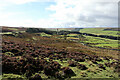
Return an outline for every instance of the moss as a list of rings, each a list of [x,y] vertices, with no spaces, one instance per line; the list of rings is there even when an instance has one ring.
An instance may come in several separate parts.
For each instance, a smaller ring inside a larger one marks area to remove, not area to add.
[[[3,54],[13,57],[11,56],[13,56],[15,55],[11,52],[7,52]]]
[[[20,75],[14,74],[3,74],[2,78],[3,80],[6,79],[16,79],[17,80],[26,79],[26,78]]]
[[[33,40],[37,40],[37,38],[33,37],[32,38]]]

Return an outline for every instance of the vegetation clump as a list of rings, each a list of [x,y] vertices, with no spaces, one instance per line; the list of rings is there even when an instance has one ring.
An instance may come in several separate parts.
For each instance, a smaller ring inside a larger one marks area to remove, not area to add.
[[[77,67],[82,70],[84,70],[88,69],[85,65],[81,64],[77,64]]]

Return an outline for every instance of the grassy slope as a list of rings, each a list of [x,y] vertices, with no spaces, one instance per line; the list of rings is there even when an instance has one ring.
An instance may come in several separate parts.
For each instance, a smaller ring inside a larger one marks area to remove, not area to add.
[[[83,36],[87,38],[86,39],[85,41],[81,41],[85,43],[89,43],[93,46],[104,47],[114,48],[118,48],[118,40],[114,40],[97,37],[89,36]],[[109,31],[105,31],[103,30],[107,28],[83,28],[85,29],[81,29],[80,32],[85,33],[89,33],[97,35],[104,35],[115,36],[119,36],[117,35],[118,31],[114,31],[108,30]]]
[[[84,41],[82,42],[89,43],[93,43],[97,44],[92,46],[106,47],[108,46],[109,47],[114,48],[118,48],[118,41],[116,40],[107,39],[98,37],[86,36],[85,36],[87,40],[88,41]]]
[[[119,36],[117,35],[118,31],[102,31],[107,28],[83,28],[85,29],[81,29],[80,32],[85,33],[89,33],[99,35],[104,35],[115,36]]]
[[[94,78],[102,78],[100,77],[105,78],[109,78],[110,75],[111,77],[111,75],[115,77],[118,77],[118,74],[116,73],[111,73],[113,72],[113,68],[106,67],[106,70],[101,69],[96,65],[91,62],[91,61],[80,62],[78,63],[83,64],[87,66],[89,68],[86,70],[81,70],[76,67],[70,67],[68,63],[66,62],[68,61],[53,60],[59,62],[62,66],[63,67],[69,67],[75,72],[76,76],[71,77],[74,78],[85,78],[83,76],[90,78],[93,78],[94,75]],[[112,61],[103,60],[103,62],[99,62],[97,63],[104,64],[106,62],[114,62],[111,60]],[[91,65],[92,64],[94,65]]]

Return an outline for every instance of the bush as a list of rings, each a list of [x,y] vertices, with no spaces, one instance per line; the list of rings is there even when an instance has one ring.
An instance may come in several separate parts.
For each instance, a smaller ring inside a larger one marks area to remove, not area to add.
[[[2,32],[12,32],[14,31],[6,28],[2,28]]]
[[[73,61],[68,61],[69,66],[74,67],[76,67],[76,63]]]
[[[26,32],[31,33],[38,33],[39,31],[39,29],[37,28],[28,28],[26,31]]]
[[[52,31],[40,28],[41,29],[37,28],[29,28],[25,31],[29,33],[35,33],[44,32],[44,33],[52,35],[52,34],[56,34],[56,31]]]
[[[78,64],[77,67],[82,70],[84,70],[88,69],[86,66],[82,64]]]
[[[30,80],[42,80],[41,76],[38,74],[36,74],[29,79]]]

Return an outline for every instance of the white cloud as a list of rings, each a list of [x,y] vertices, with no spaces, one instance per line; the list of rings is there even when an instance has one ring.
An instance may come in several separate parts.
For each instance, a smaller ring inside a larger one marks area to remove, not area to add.
[[[110,27],[119,25],[118,24],[117,20],[118,14],[118,2],[119,0],[86,0],[88,1],[83,0],[0,0],[0,20],[1,26],[16,26],[14,27],[18,26],[41,27],[46,27],[50,28],[55,27],[91,27],[106,26]],[[54,1],[56,4],[50,6],[45,10],[51,11],[55,11],[55,13],[51,14],[49,19],[40,19],[35,21],[31,19],[25,19],[21,20],[11,19],[10,16],[16,16],[14,15],[24,14],[24,12],[22,13],[11,13],[13,12],[6,13],[2,11],[6,6],[13,5],[17,5],[24,4],[32,2],[52,2]]]
[[[77,27],[86,27],[84,26],[91,27],[98,27],[98,25],[101,26],[107,26],[112,27],[110,26],[115,26],[119,25],[117,24],[118,10],[117,12],[118,8],[118,1],[120,0],[99,0],[101,1],[95,0],[89,0],[85,1],[81,0],[56,0],[56,5],[52,5],[48,8],[46,9],[48,10],[55,11],[55,13],[51,15],[51,19],[52,18],[56,20],[61,21],[61,24],[73,23],[75,24],[70,24],[70,26]],[[68,25],[69,27],[69,24]]]

